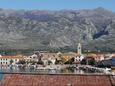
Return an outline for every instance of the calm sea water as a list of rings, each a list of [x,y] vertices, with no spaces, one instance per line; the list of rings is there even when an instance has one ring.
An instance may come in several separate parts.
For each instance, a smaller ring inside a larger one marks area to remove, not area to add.
[[[31,73],[35,74],[33,73],[42,74],[79,74],[92,73],[98,73],[100,72],[86,70],[79,69],[73,68],[66,68],[59,70],[40,70],[32,68],[21,68],[15,67],[17,68],[7,67],[0,67],[0,79],[1,81],[4,75],[3,73],[6,73],[4,72],[9,73]]]
[[[21,68],[15,67],[17,68],[7,67],[1,67],[0,70],[0,74],[4,73],[2,72],[11,73],[36,73],[40,74],[38,73],[42,74],[40,73],[45,74],[60,74],[60,73],[64,74],[62,73],[66,74],[70,73],[74,74],[78,74],[91,73],[98,73],[100,72],[86,70],[79,69],[73,68],[66,68],[58,70],[52,70],[54,69],[50,70],[43,70],[31,68]]]
[[[4,74],[0,73],[0,82],[2,80],[3,76],[3,75]],[[0,70],[1,73],[3,71]]]

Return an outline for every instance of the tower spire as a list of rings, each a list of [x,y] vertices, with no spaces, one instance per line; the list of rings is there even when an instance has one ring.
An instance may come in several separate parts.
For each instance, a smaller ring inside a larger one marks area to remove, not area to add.
[[[82,54],[82,50],[81,47],[82,49],[81,43],[78,43],[77,50],[77,54],[81,54],[80,55]]]

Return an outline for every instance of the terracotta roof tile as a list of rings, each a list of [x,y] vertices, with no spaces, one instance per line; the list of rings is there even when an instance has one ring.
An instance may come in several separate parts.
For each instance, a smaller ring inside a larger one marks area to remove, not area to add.
[[[14,56],[1,56],[0,58],[18,58],[20,57]]]
[[[72,74],[64,75],[31,75],[15,74],[6,74],[0,84],[0,86],[111,86],[113,85],[111,84],[115,84],[115,78],[113,77],[109,77],[105,75],[100,75],[102,76],[96,75],[98,76],[94,75],[70,75]],[[112,80],[112,83],[111,82]]]

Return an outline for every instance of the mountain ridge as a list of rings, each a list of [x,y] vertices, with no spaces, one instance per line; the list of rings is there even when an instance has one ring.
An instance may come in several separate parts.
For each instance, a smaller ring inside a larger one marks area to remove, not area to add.
[[[18,11],[14,10],[8,10],[0,9],[0,49],[42,49],[49,48],[47,49],[53,48],[58,49],[67,47],[76,49],[77,43],[81,42],[83,46],[83,49],[90,50],[98,50],[107,51],[111,50],[113,51],[115,50],[114,46],[115,46],[114,42],[115,36],[115,13],[111,11],[99,7],[99,8],[87,10],[73,10],[67,11],[69,10],[53,11],[32,10],[30,11],[22,10]]]

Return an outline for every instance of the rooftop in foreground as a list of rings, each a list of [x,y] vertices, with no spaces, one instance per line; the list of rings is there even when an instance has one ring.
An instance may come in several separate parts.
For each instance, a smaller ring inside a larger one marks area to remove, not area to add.
[[[106,75],[88,75],[82,74],[84,75],[76,74],[77,75],[73,74],[74,75],[70,74],[44,74],[37,75],[29,74],[5,74],[3,77],[3,78],[0,83],[0,86],[114,86],[115,84],[115,78],[114,76]]]

